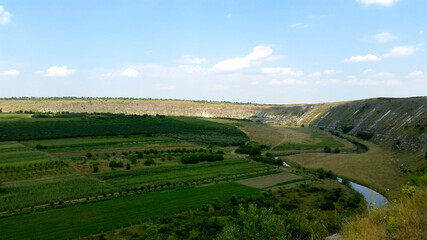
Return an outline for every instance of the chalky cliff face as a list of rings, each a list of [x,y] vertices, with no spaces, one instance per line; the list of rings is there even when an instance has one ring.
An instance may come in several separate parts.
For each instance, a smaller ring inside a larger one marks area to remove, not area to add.
[[[0,100],[0,107],[4,112],[24,110],[38,112],[104,112],[134,114],[148,114],[153,115],[157,114],[179,116],[191,116],[248,119],[259,122],[293,126],[310,125],[327,129],[339,129],[344,126],[352,128],[349,134],[355,134],[359,131],[369,132],[373,134],[372,140],[379,143],[384,143],[396,149],[406,149],[414,151],[425,150],[427,144],[426,121],[427,97],[417,98],[387,99],[384,98],[335,103],[305,104],[276,104],[272,105],[260,104],[238,104],[230,103],[163,100],[138,100],[116,99],[32,99],[20,100],[14,99]]]

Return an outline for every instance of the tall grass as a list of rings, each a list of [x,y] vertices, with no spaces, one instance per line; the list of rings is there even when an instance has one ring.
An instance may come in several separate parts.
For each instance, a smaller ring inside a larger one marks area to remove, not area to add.
[[[343,232],[344,238],[346,240],[357,240],[362,239],[371,240],[394,239],[415,239],[423,240],[427,239],[427,191],[424,187],[423,189],[417,189],[414,194],[403,194],[397,199],[393,201],[387,206],[383,208],[372,210],[369,215],[359,216],[346,224],[345,224]]]

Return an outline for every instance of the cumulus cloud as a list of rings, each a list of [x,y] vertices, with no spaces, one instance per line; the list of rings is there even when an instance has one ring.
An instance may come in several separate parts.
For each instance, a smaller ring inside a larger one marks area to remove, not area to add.
[[[64,77],[68,76],[72,74],[77,71],[74,69],[68,69],[68,67],[64,65],[65,66],[53,66],[44,71],[38,71],[36,72],[45,76],[52,77]]]
[[[353,56],[348,59],[344,59],[344,61],[348,63],[349,62],[358,62],[375,61],[381,61],[381,58],[380,58],[375,55],[371,54],[368,54],[364,56]]]
[[[189,64],[198,65],[206,63],[208,61],[205,58],[193,57],[190,55],[185,55],[176,61],[182,64]]]
[[[1,72],[1,75],[6,76],[16,76],[20,74],[20,72],[14,69],[9,69],[11,70],[6,70]]]
[[[139,72],[135,69],[131,68],[126,68],[121,74],[121,76],[128,77],[137,77],[139,76]]]
[[[328,69],[330,70],[324,70],[323,74],[328,75],[333,75],[343,72],[340,70],[332,70]]]
[[[256,46],[251,53],[244,57],[229,58],[225,60],[219,62],[212,67],[213,72],[214,71],[234,71],[244,69],[258,64],[263,60],[265,60],[272,55],[272,48],[265,46]]]
[[[303,73],[302,71],[298,71],[291,68],[272,67],[267,67],[263,68],[263,70],[264,73],[273,74],[280,74],[292,76],[298,77],[303,75]]]
[[[358,2],[365,5],[365,6],[369,6],[375,4],[388,7],[392,6],[400,0],[357,0],[357,2]]]
[[[416,48],[412,46],[395,46],[397,47],[393,47],[389,52],[384,55],[384,58],[394,58],[407,57],[413,54],[416,50]]]
[[[2,5],[0,5],[0,24],[3,25],[9,24],[11,22],[11,18],[14,16],[11,13],[6,11]]]
[[[407,78],[416,78],[421,77],[425,75],[425,73],[421,71],[414,71],[410,73],[407,75]]]
[[[365,77],[364,75],[361,79],[355,76],[347,76],[346,79],[347,79],[344,83],[348,85],[369,86],[377,85],[382,86],[396,86],[401,84],[401,82],[395,78],[395,74],[387,72],[380,72],[376,73],[372,69],[368,69],[364,71]]]
[[[393,35],[387,32],[381,32],[383,33],[379,33],[375,35],[374,34],[374,39],[380,43],[386,43],[391,41],[395,39],[396,37]]]

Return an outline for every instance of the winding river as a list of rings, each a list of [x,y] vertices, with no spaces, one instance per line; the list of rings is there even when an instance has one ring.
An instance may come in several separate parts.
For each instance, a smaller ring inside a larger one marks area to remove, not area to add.
[[[369,188],[359,184],[350,181],[350,185],[353,189],[362,194],[370,207],[380,207],[388,203],[388,201],[384,196],[377,192]],[[342,183],[342,179],[341,178],[337,178],[338,181]]]

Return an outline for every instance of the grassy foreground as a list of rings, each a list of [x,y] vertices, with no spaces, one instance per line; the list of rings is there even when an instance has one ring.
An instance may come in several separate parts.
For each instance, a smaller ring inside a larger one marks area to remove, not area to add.
[[[408,195],[402,196],[398,199],[391,202],[386,208],[372,210],[369,215],[358,217],[344,226],[343,236],[345,240],[352,240],[367,239],[371,240],[390,239],[426,239],[427,233],[427,222],[426,218],[427,208],[427,191],[419,189],[411,196]]]
[[[178,191],[157,192],[146,194],[140,194],[86,205],[80,205],[59,209],[55,209],[7,218],[0,219],[1,239],[70,239],[97,233],[135,224],[140,223],[163,216],[168,216],[188,210],[198,208],[213,201],[217,198],[222,201],[226,201],[233,195],[237,195],[241,196],[258,192],[260,190],[234,183],[226,183],[206,187],[189,189]]]

